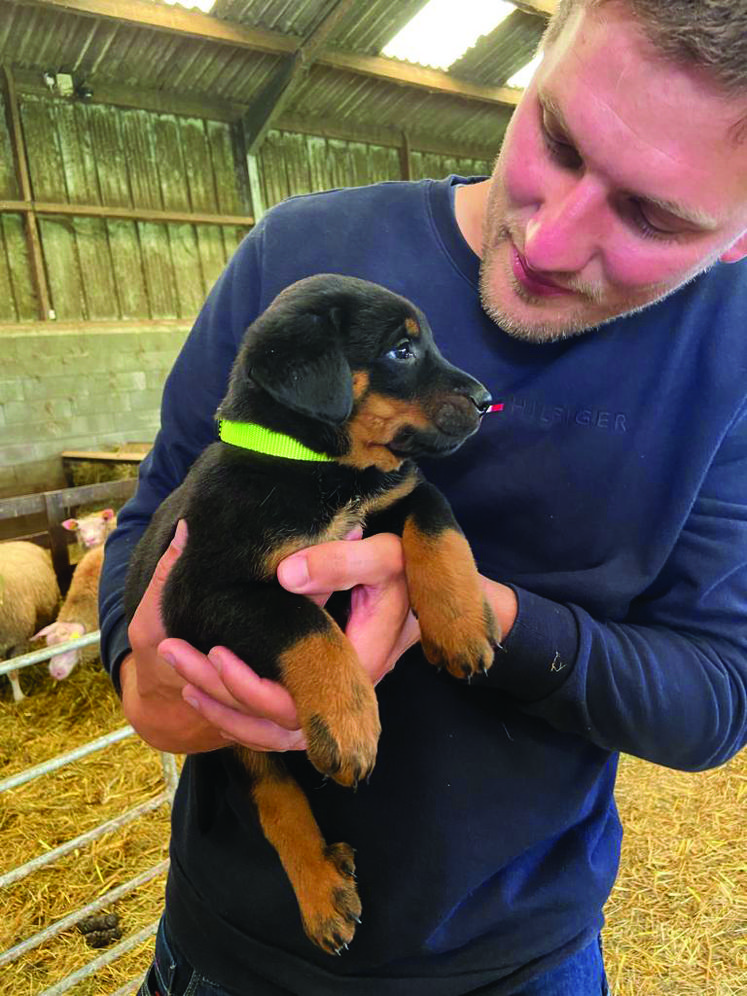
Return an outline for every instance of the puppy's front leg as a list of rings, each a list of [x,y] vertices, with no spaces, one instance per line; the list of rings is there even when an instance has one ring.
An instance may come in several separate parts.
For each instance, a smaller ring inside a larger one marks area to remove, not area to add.
[[[326,844],[309,806],[308,800],[279,757],[236,747],[242,762],[252,777],[252,794],[265,836],[275,849],[296,895],[305,933],[316,944],[328,953],[337,954],[353,939],[356,923],[360,922],[361,906],[355,885],[353,849],[345,843]]]
[[[405,557],[405,568],[412,606],[419,619],[422,646],[428,661],[439,667],[444,667],[456,677],[470,677],[478,671],[485,671],[491,666],[500,635],[493,612],[484,596],[472,551],[456,521],[449,503],[437,488],[423,481],[404,501],[404,523],[402,535]]]
[[[355,787],[373,768],[380,729],[376,696],[370,679],[364,670],[351,643],[331,617],[323,609],[319,609],[318,626],[300,636],[279,655],[278,663],[282,682],[294,699],[307,742],[307,757],[320,772],[333,778],[343,786]]]

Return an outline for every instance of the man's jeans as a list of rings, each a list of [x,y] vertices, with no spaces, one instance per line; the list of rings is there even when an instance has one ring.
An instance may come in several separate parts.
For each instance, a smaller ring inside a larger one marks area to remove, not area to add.
[[[515,991],[511,996],[608,996],[609,992],[605,975],[600,941],[595,941],[584,949],[571,957],[559,966]],[[188,963],[167,938],[162,917],[156,939],[155,957],[137,996],[229,996],[227,991],[200,976]],[[304,996],[303,993],[294,994],[258,979],[247,983],[246,996]],[[496,991],[491,985],[474,991],[470,996],[489,996]]]

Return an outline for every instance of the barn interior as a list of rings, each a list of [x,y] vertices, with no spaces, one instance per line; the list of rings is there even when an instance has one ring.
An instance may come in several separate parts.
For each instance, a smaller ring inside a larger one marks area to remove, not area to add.
[[[156,436],[163,383],[210,289],[245,234],[276,204],[297,194],[376,182],[489,174],[523,87],[521,74],[536,52],[556,0],[516,0],[448,64],[438,66],[387,53],[388,46],[424,7],[425,0],[217,0],[193,6],[160,0],[0,0],[0,542],[27,540],[49,550],[63,595],[84,549],[63,521],[122,506],[135,489],[138,466]],[[125,721],[107,677],[95,663],[81,665],[63,682],[52,681],[43,662],[22,668],[25,699],[17,703],[0,668],[0,996],[120,995],[136,991],[150,959],[168,860],[169,792],[173,789],[174,763],[122,731]],[[727,996],[747,991],[747,879],[742,811],[747,795],[747,762],[739,756],[720,770],[690,776],[624,757],[617,796],[626,831],[622,873],[610,900],[604,937],[611,990],[619,996]],[[115,914],[119,925],[97,955],[78,926],[83,915]],[[115,738],[59,767],[24,781],[19,776],[107,737]],[[18,878],[14,870],[103,826],[104,830]]]

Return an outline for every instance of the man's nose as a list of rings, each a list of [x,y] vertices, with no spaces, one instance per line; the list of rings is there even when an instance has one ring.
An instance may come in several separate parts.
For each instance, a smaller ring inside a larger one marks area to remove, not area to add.
[[[528,265],[536,271],[579,273],[602,250],[605,231],[606,198],[602,185],[589,176],[569,177],[566,182],[556,186],[548,192],[543,202],[527,223],[523,251]]]

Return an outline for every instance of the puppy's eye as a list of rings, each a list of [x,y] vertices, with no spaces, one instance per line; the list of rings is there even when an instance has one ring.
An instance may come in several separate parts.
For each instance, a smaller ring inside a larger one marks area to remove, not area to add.
[[[390,359],[401,361],[406,361],[416,358],[409,339],[404,339],[394,347],[394,348],[387,352],[386,357]]]

